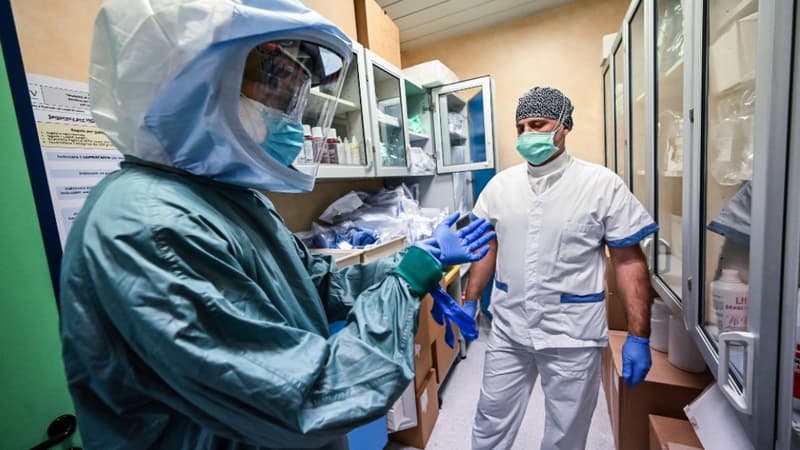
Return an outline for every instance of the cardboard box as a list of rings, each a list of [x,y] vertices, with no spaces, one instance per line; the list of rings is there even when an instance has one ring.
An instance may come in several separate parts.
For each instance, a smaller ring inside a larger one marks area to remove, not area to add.
[[[416,398],[417,416],[418,423],[416,427],[394,433],[390,435],[390,440],[421,449],[425,448],[432,432],[439,414],[438,387],[436,380],[435,370],[431,369],[426,378],[421,390],[417,394]]]
[[[406,246],[406,238],[403,236],[391,239],[391,240],[362,249],[361,258],[361,263],[369,263],[393,254],[405,248]]]
[[[696,434],[691,424],[688,420],[682,420],[673,418],[654,415],[650,415],[649,420],[650,450],[670,450],[670,443],[682,445],[689,449],[698,450],[702,450],[703,447]]]
[[[318,248],[309,249],[310,252],[315,253],[333,255],[337,267],[340,268],[359,263],[361,262],[361,255],[363,251],[359,249],[352,249],[350,250],[340,249]]]
[[[441,328],[433,319],[431,312],[433,304],[432,296],[429,294],[422,298],[419,312],[418,321],[418,329],[417,333],[423,333],[427,339],[427,345],[430,347],[435,340]]]
[[[419,390],[433,366],[432,344],[430,341],[427,326],[419,326],[414,339],[414,350],[415,386],[416,390]],[[422,322],[423,313],[421,310],[420,315]]]
[[[433,345],[433,366],[436,372],[437,383],[442,384],[459,353],[459,329],[454,324],[452,327],[454,335],[454,347],[452,348],[445,342],[444,327],[437,324],[435,325],[443,331],[437,333],[437,337]]]
[[[649,447],[649,432],[648,415],[652,414],[686,420],[683,408],[699,395],[705,387],[714,381],[710,373],[695,374],[683,371],[673,366],[668,362],[667,355],[656,351],[651,351],[653,364],[645,380],[631,390],[626,387],[622,378],[622,357],[621,352],[627,333],[618,331],[609,331],[609,346],[603,351],[602,368],[602,378],[607,400],[613,433],[617,450],[641,450]]]

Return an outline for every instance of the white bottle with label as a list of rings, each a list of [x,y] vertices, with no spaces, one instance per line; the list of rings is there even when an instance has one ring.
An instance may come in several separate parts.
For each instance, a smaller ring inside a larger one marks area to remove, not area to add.
[[[305,124],[303,125],[304,133],[304,137],[303,158],[305,163],[312,163],[314,158],[313,148],[312,133],[310,125]]]
[[[344,157],[344,163],[347,165],[353,165],[351,149],[351,144],[349,140],[349,138],[345,137],[343,141],[344,151],[343,149]]]
[[[738,270],[733,269],[723,269],[721,278],[711,283],[711,294],[714,308],[720,333],[728,331],[741,331],[747,329],[747,306],[749,287],[741,281]]]

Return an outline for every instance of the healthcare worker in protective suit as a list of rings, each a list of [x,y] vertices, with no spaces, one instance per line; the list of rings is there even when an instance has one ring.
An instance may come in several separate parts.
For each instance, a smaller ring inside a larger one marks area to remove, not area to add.
[[[438,285],[443,265],[476,260],[492,235],[486,222],[476,222],[456,232],[450,229],[454,216],[436,229],[433,237],[398,255],[370,264],[338,269],[330,257],[313,254],[288,230],[268,199],[257,191],[303,192],[314,187],[313,163],[299,171],[292,164],[303,145],[301,122],[328,128],[336,102],[308,109],[307,97],[313,88],[336,98],[351,55],[350,40],[337,28],[298,2],[286,0],[109,0],[103,6],[96,21],[89,81],[92,113],[98,125],[126,157],[121,169],[103,179],[91,193],[72,228],[63,257],[60,298],[63,359],[86,449],[171,449],[342,448],[345,433],[384,414],[413,377],[413,339],[421,297]],[[345,328],[331,337],[328,323],[345,319]]]
[[[617,276],[619,292],[626,305],[629,335],[623,349],[623,377],[631,388],[643,380],[651,365],[648,341],[651,292],[647,266],[638,242],[658,229],[656,224],[618,176],[606,168],[577,159],[566,152],[566,138],[573,128],[572,103],[556,88],[536,87],[520,98],[516,114],[518,139],[516,147],[525,162],[498,173],[485,187],[472,212],[494,224],[497,235],[486,258],[472,265],[466,299],[477,299],[494,272],[491,302],[492,330],[487,347],[482,385],[473,429],[472,448],[484,450],[511,449],[520,426],[536,379],[540,375],[545,398],[546,423],[541,449],[584,449],[599,390],[601,351],[607,344],[604,280],[605,268],[604,247],[608,246]]]

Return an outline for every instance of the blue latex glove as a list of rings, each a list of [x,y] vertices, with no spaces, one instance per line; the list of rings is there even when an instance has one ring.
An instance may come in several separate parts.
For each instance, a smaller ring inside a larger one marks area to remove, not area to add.
[[[437,259],[443,267],[481,260],[488,253],[489,247],[484,248],[478,253],[473,253],[495,238],[496,234],[492,229],[492,224],[484,219],[475,220],[460,230],[455,231],[451,228],[459,219],[460,213],[456,212],[449,216],[435,229],[431,238],[419,241],[414,244],[427,252]]]
[[[622,349],[622,356],[623,366],[622,375],[628,388],[632,388],[639,383],[644,380],[652,364],[649,343],[649,339],[628,335],[625,343]]]
[[[478,311],[478,304],[477,300],[465,300],[464,304],[461,308],[471,317],[476,318]]]
[[[471,341],[479,336],[474,318],[465,312],[447,292],[439,285],[431,292],[434,301],[431,313],[434,319],[438,323],[445,326],[445,341],[452,349],[454,346],[454,334],[451,327],[451,321],[458,326],[466,341]]]

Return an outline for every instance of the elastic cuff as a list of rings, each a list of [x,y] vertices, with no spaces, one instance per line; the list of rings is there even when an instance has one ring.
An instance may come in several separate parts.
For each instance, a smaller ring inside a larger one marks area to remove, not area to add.
[[[439,263],[435,258],[425,251],[415,246],[410,246],[403,258],[394,270],[399,276],[408,282],[412,291],[420,295],[424,295],[430,291],[441,281],[442,275],[442,269]]]

